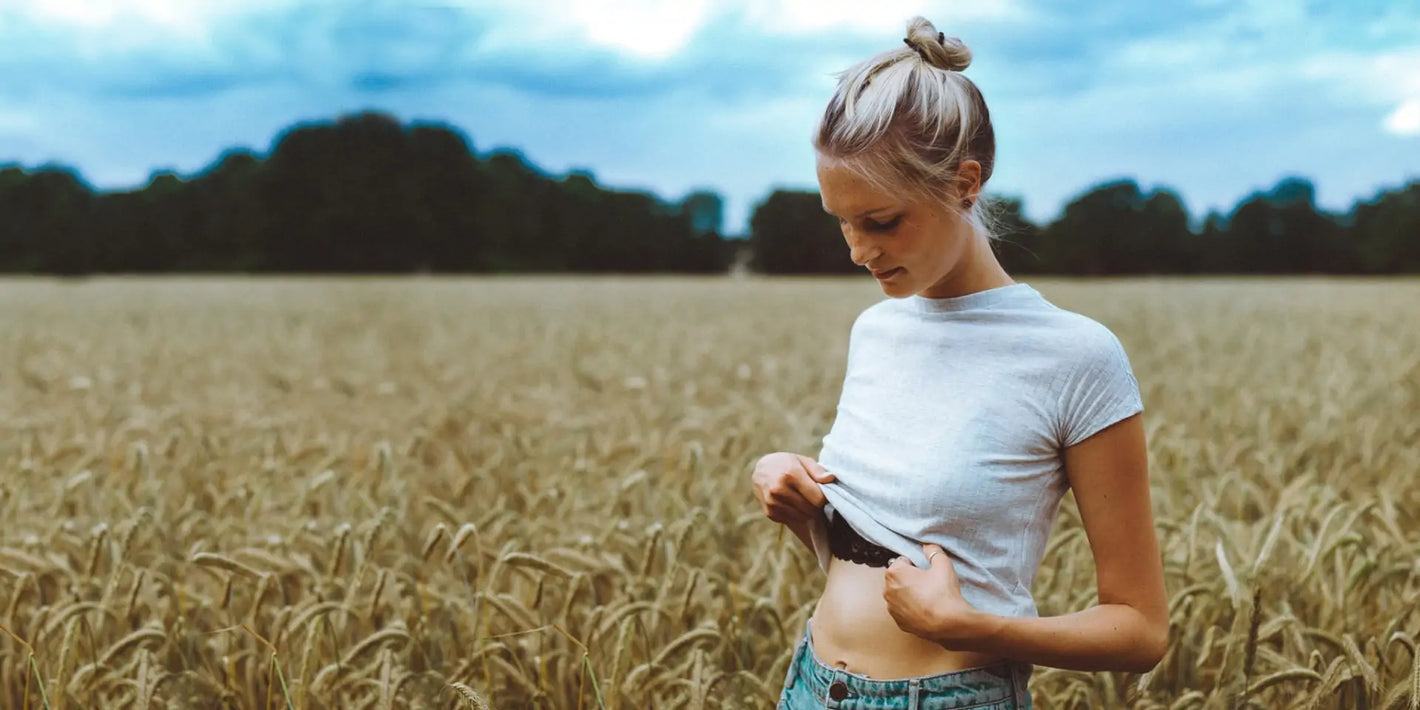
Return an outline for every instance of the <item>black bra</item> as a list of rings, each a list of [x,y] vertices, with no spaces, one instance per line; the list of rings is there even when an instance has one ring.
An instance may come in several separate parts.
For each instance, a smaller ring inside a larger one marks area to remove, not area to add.
[[[874,567],[887,567],[894,558],[899,557],[897,553],[868,541],[860,535],[835,511],[829,525],[829,546],[833,557],[847,561]]]

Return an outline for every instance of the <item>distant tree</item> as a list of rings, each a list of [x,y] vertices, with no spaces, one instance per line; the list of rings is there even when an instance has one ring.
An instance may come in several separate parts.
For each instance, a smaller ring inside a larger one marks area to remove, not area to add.
[[[48,166],[30,173],[11,167],[0,170],[0,268],[9,271],[36,271],[66,274],[84,274],[94,270],[93,256],[88,247],[87,234],[93,202],[93,194],[87,185],[69,168]]]
[[[819,193],[777,190],[755,209],[751,218],[751,239],[754,269],[772,274],[817,273],[846,273],[861,272],[862,268],[853,263],[841,230],[834,218],[823,211]]]
[[[204,175],[190,183],[189,200],[195,216],[194,237],[196,246],[181,255],[179,269],[189,271],[259,271],[267,266],[262,246],[270,230],[271,216],[259,198],[260,180],[264,177],[263,163],[259,157],[247,150],[232,150],[222,155]]]
[[[1187,212],[1175,194],[1167,191],[1156,191],[1146,195],[1132,179],[1101,184],[1065,206],[1062,215],[1045,230],[1043,257],[1054,271],[1090,275],[1169,273],[1191,270],[1196,251],[1188,225]]]
[[[728,270],[733,259],[735,246],[722,237],[724,208],[723,200],[719,194],[709,191],[696,191],[686,196],[680,203],[680,213],[689,226],[691,236],[680,244],[674,270],[699,273],[721,273]]]
[[[458,129],[438,123],[403,124],[383,113],[367,112],[292,127],[278,136],[268,157],[232,149],[195,177],[159,170],[141,190],[94,192],[74,171],[61,167],[0,166],[0,271],[71,274],[106,272],[450,272],[529,271],[722,273],[747,245],[753,268],[766,273],[858,273],[835,219],[823,213],[818,193],[776,190],[753,210],[749,243],[723,239],[723,200],[703,189],[672,203],[646,192],[606,189],[588,172],[551,177],[515,151],[501,150],[480,157]],[[1382,192],[1341,215],[1318,209],[1312,183],[1293,176],[1242,200],[1228,214],[1210,213],[1195,234],[1182,199],[1168,188],[1145,192],[1131,179],[1096,185],[1067,204],[1057,219],[1041,228],[1024,217],[1020,199],[1005,197],[988,201],[998,227],[993,249],[1011,272],[1078,274],[1206,273],[1420,273],[1420,182]]]
[[[492,271],[560,271],[570,267],[568,255],[539,241],[545,233],[558,231],[545,229],[544,222],[551,216],[545,210],[556,188],[554,183],[524,160],[521,154],[513,151],[498,151],[486,158],[480,165],[485,190],[473,198],[476,229],[485,246],[486,262]]]
[[[478,196],[488,192],[487,176],[481,169],[469,139],[455,128],[440,124],[420,124],[408,129],[406,150],[406,171],[409,175],[408,227],[413,238],[416,268],[423,270],[451,272],[479,271],[487,269],[484,235],[478,229],[477,212]]]
[[[1358,270],[1367,273],[1420,273],[1420,182],[1412,182],[1404,188],[1384,191],[1371,200],[1359,203],[1355,206],[1348,240],[1353,249]]]
[[[1227,241],[1226,218],[1215,212],[1210,212],[1204,221],[1201,230],[1196,238],[1197,256],[1195,262],[1199,273],[1221,273],[1229,271],[1233,262]]]
[[[681,203],[681,211],[688,217],[693,233],[697,235],[718,234],[722,232],[723,213],[724,209],[723,201],[719,195],[713,192],[705,191],[697,191],[685,197]]]
[[[1303,178],[1285,178],[1269,192],[1255,194],[1240,203],[1228,220],[1226,241],[1231,248],[1231,262],[1238,271],[1253,273],[1310,273],[1355,271],[1355,260],[1345,242],[1345,234],[1339,222],[1316,210],[1314,186]]]
[[[1137,261],[1131,265],[1134,273],[1192,273],[1199,270],[1202,257],[1200,250],[1201,245],[1189,226],[1189,214],[1181,197],[1170,189],[1156,189],[1147,196],[1139,217],[1142,240],[1136,247]]]
[[[274,218],[268,238],[280,241],[269,245],[269,253],[279,256],[282,266],[299,271],[408,272],[426,264],[418,250],[423,240],[409,238],[418,221],[413,176],[417,168],[409,164],[409,140],[401,125],[388,116],[371,112],[339,119],[334,126],[303,127],[290,132],[277,145],[268,164],[264,194]]]

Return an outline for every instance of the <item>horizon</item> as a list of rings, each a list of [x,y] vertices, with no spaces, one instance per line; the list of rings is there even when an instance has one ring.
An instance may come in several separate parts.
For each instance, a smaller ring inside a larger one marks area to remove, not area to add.
[[[308,119],[289,125],[275,134],[263,150],[244,145],[230,146],[223,150],[209,163],[193,171],[181,171],[162,167],[156,168],[139,184],[114,188],[97,186],[75,166],[53,163],[30,166],[0,162],[0,170],[17,167],[25,171],[58,170],[69,172],[82,184],[95,193],[124,193],[144,190],[161,176],[172,175],[185,182],[201,179],[232,154],[248,154],[262,161],[268,160],[281,140],[292,131],[310,127],[334,126],[337,121],[369,112],[384,113],[370,109],[319,119]],[[1317,188],[1314,177],[1305,175],[1282,175],[1276,182],[1239,196],[1223,209],[1204,211],[1195,210],[1177,189],[1167,184],[1145,185],[1131,176],[1124,175],[1102,178],[1071,195],[1054,214],[1043,219],[1028,218],[1042,228],[1058,217],[1068,203],[1109,185],[1133,181],[1146,194],[1158,190],[1173,192],[1182,201],[1192,230],[1197,232],[1209,216],[1217,216],[1226,224],[1228,217],[1240,205],[1259,196],[1267,196],[1290,181],[1300,179]],[[672,196],[662,194],[652,189],[622,188],[606,184],[590,171],[575,169],[560,173],[549,170],[528,158],[523,151],[511,146],[498,146],[482,151],[477,150],[469,139],[472,155],[481,161],[498,154],[514,154],[530,169],[544,178],[560,181],[577,174],[588,175],[599,188],[614,191],[641,191],[650,193],[663,203],[676,204],[687,195]],[[1420,180],[1414,177],[1406,182],[1379,186],[1373,194],[1360,196],[1342,209],[1330,209],[1318,203],[1318,212],[1341,218],[1354,211],[1356,204],[1371,201],[1386,192],[1402,189]],[[441,120],[400,122],[405,131],[414,126],[431,126],[450,130],[467,139],[467,132],[456,125]],[[817,191],[817,185],[812,186],[774,187],[750,203],[750,215],[777,189]],[[750,234],[747,223],[743,232],[722,229],[721,236],[731,240],[747,239]],[[1018,195],[1000,194],[987,190],[988,197],[1020,199]]]
[[[585,171],[607,189],[648,191],[671,203],[700,188],[722,195],[727,235],[744,235],[752,208],[777,189],[816,190],[809,134],[833,87],[832,73],[899,42],[908,18],[921,12],[948,34],[961,36],[976,55],[966,74],[982,88],[996,124],[999,160],[988,193],[1022,199],[1027,218],[1046,224],[1070,200],[1101,184],[1123,179],[1176,192],[1194,220],[1222,212],[1292,176],[1315,184],[1318,208],[1337,213],[1420,176],[1420,8],[1396,2],[1339,8],[1255,2],[1233,5],[1201,0],[1178,7],[1137,7],[1121,1],[1065,13],[1031,0],[1003,0],[942,10],[896,0],[868,11],[852,3],[617,3],[589,0],[512,4],[481,1],[322,3],[305,0],[218,1],[196,6],[164,0],[57,0],[38,6],[0,0],[0,68],[11,80],[0,86],[0,161],[34,169],[50,163],[72,169],[97,191],[138,190],[160,172],[194,177],[234,149],[267,156],[279,135],[294,127],[373,109],[401,121],[450,125],[468,138],[477,156],[511,150],[552,178]]]

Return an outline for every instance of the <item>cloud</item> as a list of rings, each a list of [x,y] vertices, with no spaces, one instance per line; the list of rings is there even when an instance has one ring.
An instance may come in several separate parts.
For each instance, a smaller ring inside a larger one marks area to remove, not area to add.
[[[369,108],[466,127],[480,149],[513,145],[550,171],[586,168],[611,184],[650,188],[672,197],[696,186],[724,190],[732,228],[775,186],[815,187],[808,136],[833,87],[835,73],[879,51],[894,48],[909,16],[922,13],[973,48],[970,76],[981,86],[996,120],[999,149],[995,188],[1023,196],[1033,217],[1052,217],[1061,202],[1102,178],[1129,175],[1178,187],[1192,205],[1221,205],[1287,172],[1316,176],[1319,195],[1340,200],[1416,171],[1403,158],[1420,95],[1420,6],[1410,3],[1297,4],[1251,0],[1156,3],[1110,0],[1067,6],[1043,0],[989,0],[943,4],[922,0],[689,0],[667,4],[654,0],[47,0],[0,0],[0,159],[72,161],[102,185],[139,181],[157,164],[195,171],[232,144],[264,148],[284,125]]]
[[[1420,136],[1420,98],[1413,98],[1404,102],[1386,117],[1383,125],[1387,132],[1400,136]]]
[[[566,18],[581,29],[581,36],[595,45],[623,50],[636,57],[654,60],[667,58],[681,51],[708,17],[710,8],[709,0],[684,0],[672,3],[661,0],[582,0],[572,3]]]
[[[917,15],[927,16],[944,31],[977,23],[990,22],[1007,22],[1023,19],[1027,14],[1025,7],[1019,0],[983,0],[978,2],[942,4],[921,0],[879,0],[870,4],[857,0],[780,0],[776,2],[750,2],[740,4],[734,12],[742,14],[747,22],[767,35],[826,35],[854,32],[869,36],[884,36],[904,29],[907,19]]]
[[[169,84],[177,94],[218,93],[244,85],[287,82],[326,87],[341,85],[376,93],[407,85],[495,83],[539,94],[620,97],[701,89],[719,95],[775,93],[811,74],[826,75],[870,53],[893,46],[881,38],[927,7],[923,0],[885,0],[887,7],[868,7],[856,2],[809,3],[802,1],[712,3],[708,0],[667,3],[654,0],[563,0],[525,4],[392,2],[329,3],[270,0],[245,6],[226,0],[206,5],[167,0],[58,0],[53,4],[0,0],[0,43],[10,48],[0,58],[0,71],[18,80],[0,91],[34,90],[36,84],[73,91],[129,96],[164,95]],[[1014,0],[997,0],[947,14],[968,22],[1008,20],[1021,12]]]
[[[1316,74],[1321,55],[1340,51],[1363,57],[1420,33],[1420,10],[1366,3],[1337,18],[1329,8],[1306,10],[1294,4],[1193,2],[1150,4],[1113,0],[1066,8],[1039,0],[1005,0],[935,7],[922,0],[811,0],[662,3],[658,0],[548,0],[498,4],[482,0],[327,2],[288,0],[186,2],[182,0],[0,0],[1,71],[31,90],[39,82],[79,92],[162,95],[170,85],[176,94],[220,93],[240,86],[278,82],[379,93],[406,86],[492,83],[543,95],[622,97],[704,91],[723,98],[751,99],[787,91],[824,91],[825,76],[877,51],[895,46],[888,39],[910,15],[928,11],[945,31],[962,36],[977,54],[973,73],[998,94],[1068,95],[1132,75],[1148,81],[1261,65]],[[1400,76],[1413,63],[1379,70]]]

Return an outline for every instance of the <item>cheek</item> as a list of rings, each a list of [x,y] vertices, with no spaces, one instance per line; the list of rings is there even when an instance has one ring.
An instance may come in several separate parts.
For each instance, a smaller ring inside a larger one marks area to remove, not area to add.
[[[901,233],[892,246],[894,251],[899,258],[910,265],[914,264],[919,268],[930,265],[927,263],[938,260],[942,253],[941,249],[942,245],[929,233],[915,230]]]
[[[931,252],[938,260],[947,260],[954,261],[960,258],[964,250],[965,241],[958,237],[959,232],[954,229],[948,224],[944,224],[934,235],[930,244],[925,251]]]

